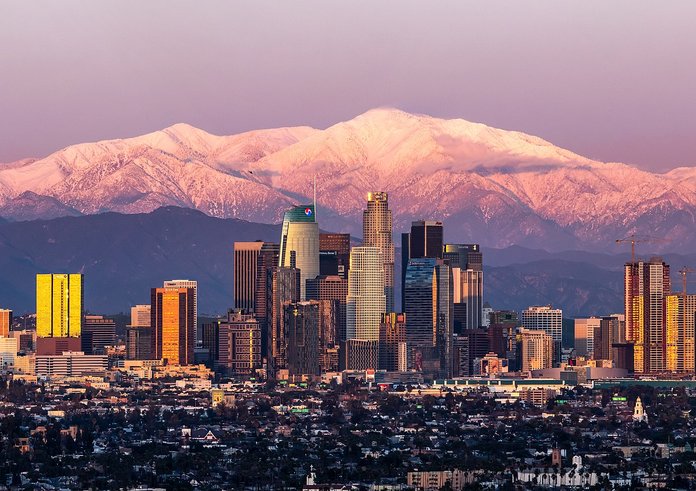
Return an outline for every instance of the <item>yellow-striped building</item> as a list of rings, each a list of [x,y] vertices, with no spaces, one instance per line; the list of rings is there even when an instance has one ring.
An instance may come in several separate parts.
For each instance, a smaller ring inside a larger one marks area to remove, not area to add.
[[[665,297],[666,317],[666,367],[667,371],[686,372],[692,372],[696,369],[695,336],[696,295],[688,295],[674,294]]]
[[[83,274],[36,274],[36,293],[37,337],[77,337],[81,335],[83,311]]]

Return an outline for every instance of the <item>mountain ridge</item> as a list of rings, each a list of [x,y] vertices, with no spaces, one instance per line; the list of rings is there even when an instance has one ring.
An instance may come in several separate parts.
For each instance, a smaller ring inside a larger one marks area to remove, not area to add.
[[[366,192],[377,190],[389,191],[395,231],[407,230],[411,219],[441,219],[453,233],[453,240],[474,241],[493,247],[518,245],[556,250],[575,248],[609,250],[614,239],[635,233],[671,237],[671,250],[686,251],[696,238],[696,168],[682,167],[660,175],[640,170],[625,164],[594,161],[534,136],[458,119],[442,119],[379,107],[321,130],[305,126],[257,130],[222,137],[183,123],[137,137],[72,145],[43,158],[0,164],[0,216],[13,220],[102,212],[145,213],[169,205],[193,208],[212,216],[244,219],[256,222],[278,223],[287,207],[311,200],[313,177],[317,178],[318,213],[323,227],[359,234]]]

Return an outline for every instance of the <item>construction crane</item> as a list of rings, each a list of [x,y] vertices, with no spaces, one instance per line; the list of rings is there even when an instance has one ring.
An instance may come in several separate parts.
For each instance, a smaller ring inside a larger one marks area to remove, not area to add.
[[[618,244],[627,243],[631,243],[631,263],[635,262],[635,248],[636,244],[647,243],[659,243],[668,242],[668,240],[662,238],[640,235],[632,234],[624,238],[614,240]]]
[[[684,303],[686,301],[687,287],[687,274],[696,272],[696,269],[693,269],[685,266],[677,272],[681,273],[682,279],[682,294],[684,299]]]

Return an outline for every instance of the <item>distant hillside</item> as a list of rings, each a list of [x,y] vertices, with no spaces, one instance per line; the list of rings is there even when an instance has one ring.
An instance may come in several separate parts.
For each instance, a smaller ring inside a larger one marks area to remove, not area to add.
[[[33,312],[35,308],[35,274],[39,272],[83,272],[86,276],[85,285],[86,307],[93,312],[125,312],[130,305],[149,302],[149,289],[166,279],[189,278],[199,280],[200,313],[223,313],[232,303],[233,241],[260,240],[278,241],[281,227],[237,220],[214,218],[193,209],[166,207],[147,214],[125,214],[111,213],[19,222],[0,222],[0,307],[12,308],[16,313]],[[555,253],[514,246],[504,249],[484,248],[486,298],[494,307],[519,310],[529,305],[550,303],[563,309],[566,316],[613,313],[622,311],[622,266],[627,257],[626,251],[615,255],[575,251]],[[675,272],[683,265],[696,265],[696,256],[666,255]]]
[[[96,312],[114,312],[124,310],[135,303],[149,303],[149,288],[161,285],[164,279],[189,278],[199,280],[200,312],[222,312],[232,304],[232,276],[233,242],[259,239],[277,241],[281,230],[278,226],[252,223],[240,220],[214,218],[195,210],[172,207],[165,207],[148,214],[127,215],[114,213],[0,224],[0,305],[22,312],[35,311],[35,274],[49,272],[81,272],[85,274],[85,307]]]

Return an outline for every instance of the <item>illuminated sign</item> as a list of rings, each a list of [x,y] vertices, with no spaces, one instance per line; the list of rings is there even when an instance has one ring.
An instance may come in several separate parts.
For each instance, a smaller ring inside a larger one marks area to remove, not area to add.
[[[311,216],[313,212],[311,208],[307,207],[304,212],[305,212],[306,217],[307,216]]]

